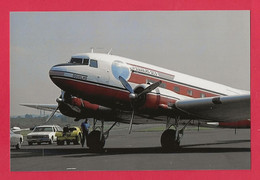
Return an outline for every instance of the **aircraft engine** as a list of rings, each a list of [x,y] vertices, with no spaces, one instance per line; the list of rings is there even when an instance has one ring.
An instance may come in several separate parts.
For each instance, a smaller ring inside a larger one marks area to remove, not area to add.
[[[157,109],[159,107],[160,101],[160,92],[159,88],[156,88],[156,89],[149,93],[145,93],[141,95],[134,99],[134,104],[136,108],[145,109]],[[139,85],[134,89],[134,93],[136,94],[139,94],[145,90],[149,85],[147,84],[141,84],[143,85]]]
[[[95,112],[98,110],[99,106],[95,104],[92,104],[87,101],[81,99],[70,95],[71,94],[65,93],[64,92],[64,97],[62,94],[61,97],[57,99],[57,101],[59,104],[59,109],[62,114],[70,117],[74,117],[80,119],[91,117],[93,117]]]

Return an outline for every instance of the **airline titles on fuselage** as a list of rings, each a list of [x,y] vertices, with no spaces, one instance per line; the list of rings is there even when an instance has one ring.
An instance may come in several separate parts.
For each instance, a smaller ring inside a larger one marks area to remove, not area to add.
[[[174,80],[174,77],[176,76],[168,74],[152,70],[141,67],[133,66],[130,67],[130,68],[132,72],[135,72],[148,75],[155,77],[157,77],[166,80],[170,80],[170,81]]]
[[[75,79],[82,80],[86,81],[88,77],[84,75],[74,74],[73,75],[74,80]]]
[[[134,71],[138,72],[143,73],[154,76],[158,76],[159,78],[159,76],[158,72],[151,70],[140,67],[133,66],[130,68],[133,72]]]

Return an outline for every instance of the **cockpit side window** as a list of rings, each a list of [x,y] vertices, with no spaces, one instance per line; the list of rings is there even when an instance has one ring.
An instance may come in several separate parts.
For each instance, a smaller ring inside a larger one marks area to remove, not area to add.
[[[88,65],[89,63],[89,59],[83,59],[83,63],[84,65]]]
[[[71,58],[70,64],[71,63],[78,64],[82,64],[82,58]]]
[[[98,64],[97,60],[90,59],[90,67],[93,67],[98,68]]]

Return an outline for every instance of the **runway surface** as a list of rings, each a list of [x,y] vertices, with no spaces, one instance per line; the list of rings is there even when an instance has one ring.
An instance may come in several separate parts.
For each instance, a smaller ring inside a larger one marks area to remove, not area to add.
[[[163,125],[137,125],[133,126],[133,133],[128,135],[128,125],[120,125],[111,131],[103,152],[92,152],[87,148],[80,145],[69,145],[59,146],[55,143],[52,145],[47,144],[28,146],[26,140],[22,145],[22,149],[18,150],[11,148],[11,171],[77,171],[132,170],[183,170],[236,169],[250,169],[250,129],[238,129],[236,133],[234,129],[208,128],[201,128],[198,132],[196,127],[188,127],[181,141],[181,150],[174,152],[163,152],[160,146],[160,139],[162,132]]]

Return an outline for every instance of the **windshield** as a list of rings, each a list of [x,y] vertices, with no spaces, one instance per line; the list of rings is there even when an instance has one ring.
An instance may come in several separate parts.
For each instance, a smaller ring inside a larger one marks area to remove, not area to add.
[[[89,64],[89,59],[87,58],[71,58],[70,63],[76,64],[80,64],[87,65]]]
[[[35,132],[52,132],[53,131],[52,127],[37,127],[32,131]]]
[[[82,58],[71,58],[71,59],[70,63],[81,64],[82,64]]]

